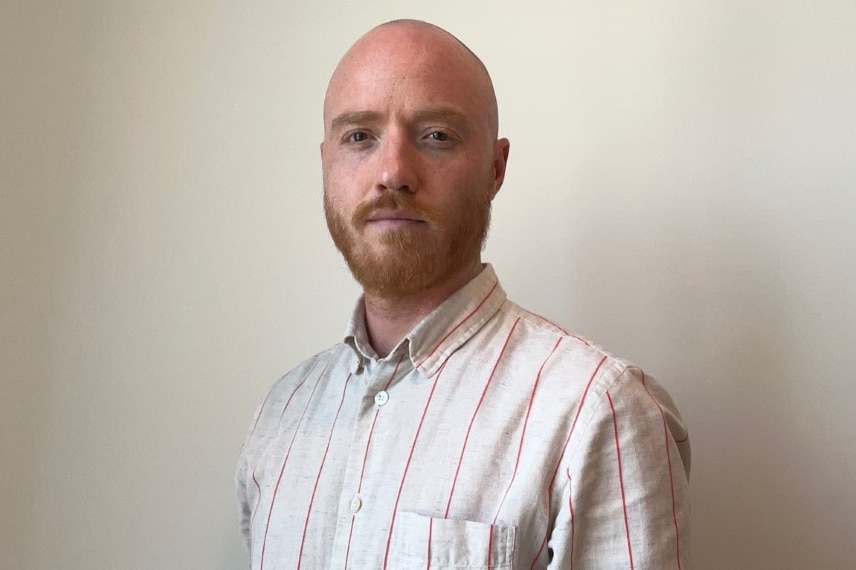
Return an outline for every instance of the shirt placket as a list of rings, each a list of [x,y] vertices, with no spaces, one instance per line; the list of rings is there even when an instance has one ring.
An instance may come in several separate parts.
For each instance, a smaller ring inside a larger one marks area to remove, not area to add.
[[[338,561],[332,567],[363,568],[367,562],[364,558],[366,549],[359,544],[359,525],[370,525],[386,516],[386,506],[377,504],[367,493],[367,483],[378,484],[378,474],[372,470],[372,449],[385,443],[376,435],[378,418],[390,400],[389,387],[403,376],[410,364],[403,351],[398,351],[385,359],[379,360],[360,356],[360,360],[354,371],[354,378],[358,389],[353,392],[356,399],[353,403],[358,409],[354,420],[352,441],[350,446],[340,498],[335,543],[335,550]]]

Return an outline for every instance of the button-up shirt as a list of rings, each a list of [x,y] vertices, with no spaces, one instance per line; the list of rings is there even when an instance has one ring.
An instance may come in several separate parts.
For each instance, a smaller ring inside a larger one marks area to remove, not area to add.
[[[300,364],[274,385],[254,416],[238,464],[237,483],[241,531],[249,548],[252,569],[551,568],[595,569],[628,568],[687,568],[689,444],[686,428],[668,394],[643,371],[509,301],[490,265],[425,318],[385,358],[379,358],[368,342],[363,301],[359,301],[342,342]]]

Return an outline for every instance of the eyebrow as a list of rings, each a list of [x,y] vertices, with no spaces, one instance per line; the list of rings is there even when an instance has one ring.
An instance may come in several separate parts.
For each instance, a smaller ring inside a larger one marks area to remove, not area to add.
[[[452,108],[444,107],[437,107],[435,108],[428,108],[420,110],[415,113],[415,119],[419,121],[436,120],[454,123],[460,125],[468,125],[470,122],[469,118],[463,113]]]
[[[416,111],[413,115],[412,119],[417,122],[428,121],[441,121],[451,123],[463,129],[468,129],[471,122],[467,115],[457,110],[447,107],[431,107]],[[347,111],[333,118],[330,125],[331,132],[336,132],[350,125],[370,123],[375,122],[381,119],[382,114],[372,111]]]
[[[377,121],[381,115],[371,111],[351,111],[349,112],[345,112],[332,119],[331,124],[331,131],[335,132],[349,125]]]

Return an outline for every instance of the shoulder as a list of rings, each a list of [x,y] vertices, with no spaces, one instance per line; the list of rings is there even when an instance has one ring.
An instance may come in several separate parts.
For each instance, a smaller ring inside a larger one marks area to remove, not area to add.
[[[572,379],[577,383],[582,382],[586,384],[597,381],[598,384],[608,384],[630,367],[629,363],[613,355],[598,345],[579,335],[574,334],[547,318],[524,308],[510,300],[506,300],[500,310],[502,320],[513,323],[518,348],[528,352],[536,349],[549,350],[549,357],[545,363],[545,372],[552,376],[557,375],[566,379]]]
[[[283,375],[271,388],[271,393],[286,390],[296,382],[300,382],[315,373],[320,373],[332,366],[345,366],[352,360],[356,363],[356,359],[351,348],[343,342],[339,342],[325,350],[307,358]]]
[[[655,418],[666,417],[676,433],[685,431],[675,406],[666,390],[639,366],[628,360],[617,356],[585,338],[571,333],[552,321],[522,307],[511,301],[506,301],[501,309],[504,319],[511,319],[515,325],[521,348],[530,352],[533,347],[549,356],[544,360],[541,382],[552,398],[567,405],[579,427],[611,416],[613,412],[635,415],[650,415]]]
[[[667,391],[658,381],[633,363],[603,353],[600,370],[594,373],[578,403],[569,435],[569,445],[566,450],[569,459],[576,455],[585,457],[604,449],[611,450],[620,443],[637,457],[661,450],[663,440],[668,448],[678,452],[671,455],[680,457],[687,477],[690,469],[690,453],[688,428],[677,407]],[[668,458],[668,454],[659,456]]]
[[[290,370],[277,380],[268,391],[258,408],[251,424],[251,432],[261,428],[272,421],[277,424],[283,411],[296,396],[307,388],[311,389],[332,370],[340,370],[355,367],[358,361],[352,349],[347,345],[341,342],[306,359]]]

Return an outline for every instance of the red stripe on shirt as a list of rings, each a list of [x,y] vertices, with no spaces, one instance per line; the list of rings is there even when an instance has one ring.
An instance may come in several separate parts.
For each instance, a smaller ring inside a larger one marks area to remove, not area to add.
[[[605,354],[598,363],[592,373],[583,392],[583,394],[577,407],[571,427],[564,443],[565,450],[569,443],[588,393],[590,387],[607,358]],[[561,461],[558,461],[547,490],[547,500],[548,510],[552,497],[552,491],[560,466]],[[548,538],[549,529],[546,529],[540,546],[529,568],[533,569],[546,545]]]
[[[431,562],[431,548],[433,529],[433,518],[429,518],[429,529],[428,538],[427,557],[427,561],[426,570],[430,570]]]
[[[250,432],[250,435],[254,434],[259,422],[261,418],[268,400],[272,394],[273,390],[269,390],[259,409],[259,412],[256,418],[252,428]],[[300,383],[297,387],[298,388],[300,387]]]
[[[257,480],[256,475],[255,468],[252,474],[252,480],[257,490],[257,497],[256,504],[253,510],[250,521],[250,527],[251,529],[258,509],[258,505],[260,501],[261,497],[261,488]]]
[[[521,307],[521,310],[528,314],[533,316],[548,323],[560,331],[565,335],[582,341],[582,339],[571,334],[568,331],[558,324],[550,319],[547,318],[542,315]]]
[[[315,496],[318,488],[318,484],[323,471],[330,445],[336,425],[345,397],[348,385],[351,375],[349,375],[345,382],[340,403],[337,409],[327,442],[318,471],[311,496],[304,523],[304,527],[300,546],[298,554],[298,570],[301,566],[302,560],[302,555],[305,543],[309,520],[311,514]]]
[[[568,504],[570,515],[571,530],[569,558],[570,564],[569,570],[573,570],[573,565],[574,561],[573,554],[575,538],[575,513],[573,505],[573,491],[572,484],[573,482],[570,473],[570,469],[567,470],[568,482]]]
[[[634,565],[629,526],[629,520],[627,512],[625,489],[623,479],[623,475],[618,431],[617,418],[611,395],[607,392],[607,397],[613,417],[614,437],[616,449],[616,455],[621,495],[623,512],[627,543],[630,569],[634,570]]]
[[[496,289],[499,283],[498,279],[489,291],[485,296],[470,313],[469,313],[448,332],[441,339],[434,347],[415,367],[418,368],[435,353],[444,342],[468,320],[476,313],[493,293]]]
[[[306,381],[311,375],[312,371],[317,366],[313,366],[312,370],[310,370],[298,384],[295,388],[290,395],[283,408],[279,418],[280,422],[289,406],[292,399],[296,393],[299,389]],[[330,366],[330,361],[325,366],[320,375],[319,380]],[[273,391],[272,389],[269,393],[269,396]]]
[[[512,476],[504,493],[493,519],[493,523],[496,524],[503,505],[517,474],[524,441],[529,419],[537,388],[544,368],[549,359],[553,355],[563,339],[560,337],[546,357],[539,368],[534,381],[521,432]]]
[[[493,525],[488,525],[488,540],[487,563],[487,570],[490,570],[491,566],[492,545],[493,537]]]
[[[254,506],[250,522],[251,527],[252,527],[258,508],[261,498],[261,489],[256,477],[256,470],[254,466],[252,477],[258,491],[257,496],[256,505]],[[291,401],[295,394],[304,383],[311,373],[311,370],[296,386],[289,396],[280,415],[280,422]],[[251,434],[255,433],[255,430],[261,417],[267,402],[274,390],[270,390],[266,396],[260,408],[252,429]],[[329,362],[325,367],[325,372],[329,364]]]
[[[437,378],[433,383],[427,399],[411,445],[411,448],[406,461],[393,507],[392,512],[392,516],[389,529],[383,566],[384,570],[387,565],[395,519],[404,484],[406,479],[413,455],[424,421],[426,415],[433,397],[436,387],[445,368],[445,363],[438,373]]]
[[[326,371],[327,366],[325,366],[315,383],[298,421],[296,425],[287,449],[274,490],[266,521],[260,558],[260,570],[264,569],[264,561],[266,549],[266,544],[270,526],[271,518],[278,492],[289,456],[301,424],[303,420],[318,386]],[[288,408],[293,392],[286,405]]]
[[[675,532],[677,566],[678,570],[682,570],[680,550],[680,542],[679,527],[677,519],[677,512],[673,471],[669,441],[670,436],[665,413],[660,404],[653,396],[648,389],[645,379],[645,374],[643,370],[639,369],[641,376],[643,385],[649,397],[657,407],[660,413],[663,425],[664,432],[665,450],[669,471],[669,478],[672,506],[673,521]]]
[[[452,484],[444,517],[448,518],[451,505],[458,477],[461,467],[472,427],[484,400],[489,386],[492,380],[513,333],[521,318],[517,318],[510,329],[500,352],[482,391],[481,395],[470,421],[468,427],[461,450],[458,462]]]
[[[373,434],[379,411],[376,406],[366,445],[363,461],[361,468],[360,477],[358,483],[357,494],[360,495],[370,447]],[[346,549],[345,566],[346,570],[348,566],[350,549],[355,521],[355,516],[352,515],[349,531]],[[403,360],[405,354],[403,351],[391,375],[384,386],[384,390],[388,389],[396,375],[400,365]]]
[[[361,491],[362,483],[366,465],[368,453],[378,414],[378,410],[376,408],[369,431],[368,438],[364,455],[363,463],[361,468],[360,477],[358,482],[357,495],[359,495]],[[348,567],[350,547],[352,538],[355,520],[355,516],[352,515],[349,531],[348,540],[346,548],[345,569]]]

